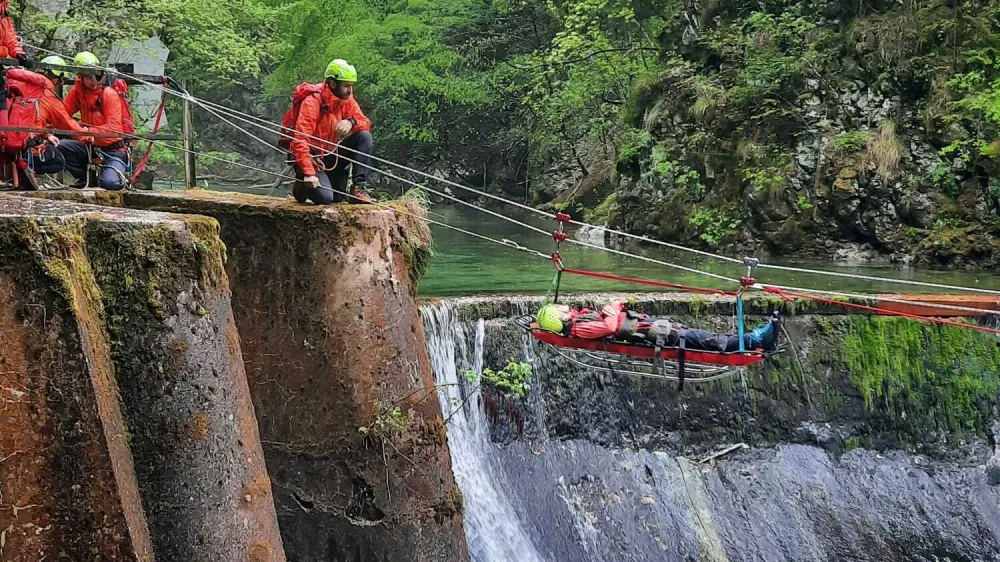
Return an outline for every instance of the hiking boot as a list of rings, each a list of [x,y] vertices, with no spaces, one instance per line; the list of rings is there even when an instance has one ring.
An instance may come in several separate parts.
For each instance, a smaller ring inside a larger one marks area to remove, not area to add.
[[[351,194],[353,198],[353,202],[364,204],[372,204],[373,200],[371,196],[364,190],[362,186],[357,185],[353,186]]]
[[[306,190],[309,189],[302,181],[295,181],[293,185],[292,191],[292,195],[298,203],[303,204],[307,202]]]
[[[764,324],[757,327],[749,334],[751,347],[760,348],[766,351],[772,351],[777,348],[780,329],[780,318],[778,312],[774,312],[771,318]]]

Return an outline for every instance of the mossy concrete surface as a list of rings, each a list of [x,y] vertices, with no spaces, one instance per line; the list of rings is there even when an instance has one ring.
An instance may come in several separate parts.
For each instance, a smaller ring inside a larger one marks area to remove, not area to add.
[[[0,273],[10,291],[0,295],[0,317],[9,316],[2,335],[24,344],[4,347],[0,355],[22,367],[3,370],[5,399],[33,400],[54,409],[63,402],[74,405],[73,412],[25,413],[39,427],[6,432],[0,437],[0,458],[15,463],[26,453],[17,448],[21,440],[54,455],[53,466],[44,466],[44,454],[25,458],[41,483],[6,481],[7,466],[0,466],[3,497],[13,501],[11,530],[28,520],[26,514],[59,508],[64,497],[90,495],[104,504],[120,506],[122,530],[93,529],[114,524],[116,514],[89,514],[84,501],[69,502],[66,508],[88,520],[51,516],[23,534],[33,542],[50,535],[60,541],[46,553],[80,559],[123,560],[224,560],[283,561],[284,556],[232,314],[217,223],[210,219],[5,196],[0,198]],[[57,384],[72,368],[89,375],[91,390],[80,387],[87,375]],[[64,496],[31,498],[32,486],[44,490],[47,484]],[[80,451],[58,449],[66,440],[80,441]],[[96,454],[82,455],[102,442],[105,468]],[[102,470],[114,474],[113,485],[101,483]],[[96,439],[93,428],[102,428],[104,439]],[[44,530],[46,520],[63,527]],[[85,352],[71,352],[76,339]]]
[[[462,525],[461,498],[454,480],[422,329],[415,304],[416,284],[430,254],[430,236],[419,205],[393,202],[386,207],[338,205],[319,207],[273,198],[196,190],[185,192],[126,192],[121,203],[129,208],[206,215],[218,220],[228,256],[226,269],[232,289],[233,306],[268,467],[273,484],[285,549],[290,560],[461,561],[468,557]]]
[[[93,275],[82,255],[80,221],[53,221],[43,226],[34,219],[13,215],[0,199],[0,420],[0,561],[36,562],[64,555],[72,559],[151,560],[153,548],[141,503],[131,456],[127,447],[125,426],[118,402],[107,339],[99,325],[100,302],[95,296]]]

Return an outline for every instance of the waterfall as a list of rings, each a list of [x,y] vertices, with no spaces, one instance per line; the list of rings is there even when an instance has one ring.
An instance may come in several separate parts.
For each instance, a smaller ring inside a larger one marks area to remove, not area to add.
[[[481,319],[473,325],[456,322],[453,305],[440,304],[420,308],[435,380],[439,388],[439,400],[442,413],[448,421],[447,434],[454,473],[463,494],[465,509],[465,530],[473,562],[541,562],[544,558],[539,555],[511,502],[507,492],[510,488],[508,477],[494,459],[496,446],[490,442],[488,422],[479,404],[477,395],[470,395],[473,388],[459,376],[460,369],[482,370],[485,344],[485,322]]]

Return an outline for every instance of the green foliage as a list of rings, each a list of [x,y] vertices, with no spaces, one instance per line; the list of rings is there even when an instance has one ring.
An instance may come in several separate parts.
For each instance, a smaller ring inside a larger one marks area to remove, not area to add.
[[[811,203],[805,195],[800,195],[796,203],[796,206],[801,212],[806,213],[812,210],[814,207],[813,203]]]
[[[617,191],[610,193],[593,211],[585,211],[583,217],[585,222],[589,224],[609,224],[611,220],[618,212],[618,194]]]
[[[277,2],[289,16],[279,25],[282,35],[297,38],[282,54],[281,63],[267,81],[268,95],[285,100],[295,84],[302,81],[320,82],[324,68],[332,58],[345,58],[358,68],[359,76],[356,94],[368,114],[376,122],[382,143],[409,143],[429,150],[441,143],[457,116],[485,111],[494,101],[488,75],[474,71],[469,60],[447,42],[450,31],[490,15],[489,5],[477,0],[454,0],[446,2],[429,2],[425,0],[405,0],[392,4],[384,2],[317,0],[281,0]]]
[[[94,51],[104,62],[111,46],[158,35],[171,50],[167,68],[169,74],[186,78],[191,89],[203,95],[210,93],[220,94],[224,90],[242,85],[244,81],[259,78],[262,69],[282,47],[274,26],[284,12],[268,5],[264,0],[241,0],[230,2],[171,0],[104,0],[98,1],[70,0],[65,10],[53,14],[45,13],[30,6],[24,10],[20,31],[29,43],[68,53],[74,52],[82,47]],[[60,43],[55,37],[79,37],[72,45]]]
[[[394,435],[402,433],[409,426],[410,420],[409,416],[403,413],[398,406],[391,405],[385,409],[377,399],[373,404],[373,411],[376,412],[372,421],[369,425],[359,427],[358,432],[364,435],[371,435],[389,439]]]
[[[833,142],[833,147],[836,153],[843,155],[854,154],[866,150],[870,142],[873,140],[874,136],[870,131],[852,131],[838,135]]]
[[[458,374],[476,386],[485,382],[497,389],[516,394],[523,399],[530,389],[530,380],[532,376],[532,368],[530,363],[516,361],[511,359],[506,366],[499,371],[494,371],[489,368],[484,368],[480,374],[470,370],[463,370]]]
[[[706,207],[698,208],[688,219],[689,224],[697,230],[700,239],[710,246],[717,247],[733,239],[738,233],[738,229],[743,223],[734,206],[727,206],[722,208],[710,208]]]
[[[747,182],[756,199],[765,198],[772,201],[778,200],[784,192],[788,182],[787,178],[792,172],[792,165],[788,158],[785,163],[777,166],[770,166],[762,168],[748,168],[743,170],[743,177]]]

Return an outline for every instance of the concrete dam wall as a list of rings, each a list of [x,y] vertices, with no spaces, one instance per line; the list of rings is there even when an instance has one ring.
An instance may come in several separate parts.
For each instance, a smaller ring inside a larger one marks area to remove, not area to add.
[[[1000,455],[996,454],[1000,355],[995,336],[955,327],[925,325],[904,319],[844,314],[842,309],[764,299],[747,300],[749,326],[777,308],[783,312],[790,350],[731,379],[676,388],[676,383],[595,372],[571,364],[549,347],[537,344],[510,319],[537,310],[539,298],[498,297],[450,299],[424,303],[422,313],[443,410],[450,420],[448,434],[454,469],[465,498],[465,523],[472,559],[477,562],[572,560],[592,562],[685,561],[984,561],[1000,559]],[[630,306],[696,326],[723,331],[732,330],[733,301],[670,294],[630,297]],[[532,363],[531,390],[525,398],[485,385],[478,389],[460,374],[463,370],[501,369],[510,360]],[[629,295],[581,295],[564,299],[593,305]]]

